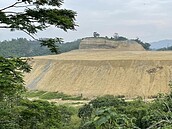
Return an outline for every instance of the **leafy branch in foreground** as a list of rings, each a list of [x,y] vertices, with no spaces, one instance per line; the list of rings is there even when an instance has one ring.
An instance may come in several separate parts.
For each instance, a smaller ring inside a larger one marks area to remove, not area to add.
[[[64,107],[58,108],[55,104],[51,104],[47,102],[39,101],[30,101],[23,98],[22,94],[25,90],[23,76],[23,72],[30,72],[31,68],[25,59],[19,58],[8,58],[0,57],[0,117],[0,129],[17,129],[21,128],[30,129],[36,128],[40,129],[47,128],[62,128],[62,126],[66,125],[70,120],[71,113],[67,111]],[[76,14],[73,10],[59,9],[63,2],[63,0],[15,0],[17,1],[8,6],[0,9],[0,28],[9,29],[12,31],[19,30],[24,32],[31,36],[34,40],[42,41],[41,45],[46,46],[53,52],[57,53],[57,46],[55,46],[55,42],[61,42],[61,38],[49,39],[45,38],[40,40],[35,38],[35,34],[39,31],[45,30],[51,26],[54,26],[63,30],[66,31],[69,29],[74,31],[75,23],[74,24]]]
[[[7,97],[10,98],[16,96],[17,96],[22,93],[25,89],[23,85],[24,85],[23,74],[23,72],[30,72],[31,68],[27,63],[27,60],[18,58],[14,58],[8,59],[1,57],[0,58],[0,101],[8,99],[7,98]]]
[[[47,46],[52,52],[58,53],[58,48],[55,44],[56,42],[61,43],[62,39],[61,38],[49,39],[35,39],[35,35],[38,31],[42,31],[50,27],[51,26],[61,29],[65,31],[70,30],[75,30],[75,25],[76,27],[75,20],[76,12],[75,12],[71,10],[63,9],[60,8],[63,2],[63,0],[17,0],[17,1],[10,5],[1,9],[0,10],[0,28],[9,29],[12,31],[19,30],[24,32],[30,36],[34,39],[42,42],[41,45]]]

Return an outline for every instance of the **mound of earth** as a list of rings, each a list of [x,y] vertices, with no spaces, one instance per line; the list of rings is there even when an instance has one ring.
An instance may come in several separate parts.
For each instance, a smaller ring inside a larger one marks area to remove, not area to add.
[[[139,44],[135,41],[129,40],[121,41],[117,41],[104,38],[84,38],[81,42],[79,48],[82,49],[112,49],[118,51],[142,51],[146,50],[142,47],[143,46]]]
[[[137,51],[116,51],[108,49],[106,50],[84,50],[80,50],[74,51],[57,55],[34,57],[35,58],[29,62],[33,68],[31,73],[25,75],[26,87],[30,89],[35,89],[49,91],[57,91],[72,95],[82,95],[90,98],[95,96],[99,96],[108,94],[115,95],[123,95],[130,98],[138,96],[147,97],[156,95],[159,93],[169,93],[169,82],[172,78],[172,52],[159,52]]]

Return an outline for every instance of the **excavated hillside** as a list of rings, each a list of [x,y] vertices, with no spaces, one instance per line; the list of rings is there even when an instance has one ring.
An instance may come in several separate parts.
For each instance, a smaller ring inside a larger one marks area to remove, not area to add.
[[[81,42],[79,48],[82,49],[112,49],[116,51],[142,51],[146,50],[142,47],[143,46],[139,44],[135,41],[131,40],[118,41],[112,40],[105,38],[93,38],[89,37],[91,38],[84,38]]]
[[[139,96],[145,97],[157,95],[159,93],[166,93],[170,91],[168,86],[169,82],[172,78],[172,52],[164,52],[142,51],[115,51],[112,49],[107,49],[103,50],[101,49],[95,50],[89,49],[82,49],[58,55],[45,56],[35,57],[30,62],[33,68],[32,72],[25,75],[26,86],[30,89],[36,89],[50,91],[56,91],[63,92],[67,94],[76,95],[81,95],[81,94],[85,97],[91,97],[104,95],[108,94],[117,95],[124,95],[129,98]]]

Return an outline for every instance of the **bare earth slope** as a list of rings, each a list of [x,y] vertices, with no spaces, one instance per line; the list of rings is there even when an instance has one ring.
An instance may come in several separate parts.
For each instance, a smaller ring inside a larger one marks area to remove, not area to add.
[[[115,51],[142,51],[146,50],[142,47],[143,46],[139,44],[135,41],[131,40],[117,41],[104,38],[93,38],[89,37],[91,38],[84,38],[81,42],[79,48],[80,49],[113,49]]]
[[[44,56],[40,57],[36,57],[30,62],[33,67],[33,71],[25,76],[26,86],[30,89],[35,89],[51,91],[58,91],[63,92],[67,94],[78,95],[82,94],[85,97],[91,97],[108,94],[117,95],[124,95],[127,97],[132,97],[141,96],[146,97],[155,95],[160,92],[166,93],[170,90],[168,86],[169,82],[172,78],[172,52],[158,52],[136,51],[124,51],[104,50],[98,49],[100,50],[81,50],[73,51],[66,53],[58,55]]]

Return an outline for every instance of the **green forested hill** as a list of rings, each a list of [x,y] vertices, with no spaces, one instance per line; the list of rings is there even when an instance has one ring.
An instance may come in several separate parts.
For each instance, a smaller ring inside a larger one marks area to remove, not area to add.
[[[42,48],[39,43],[40,42],[28,40],[24,38],[20,38],[18,39],[13,39],[9,41],[4,41],[0,42],[0,56],[7,57],[26,57],[33,56],[48,55],[52,54],[49,50],[49,49],[43,46]],[[58,44],[60,53],[66,52],[72,50],[77,49],[79,48],[80,40],[76,40],[76,41],[66,43]]]

